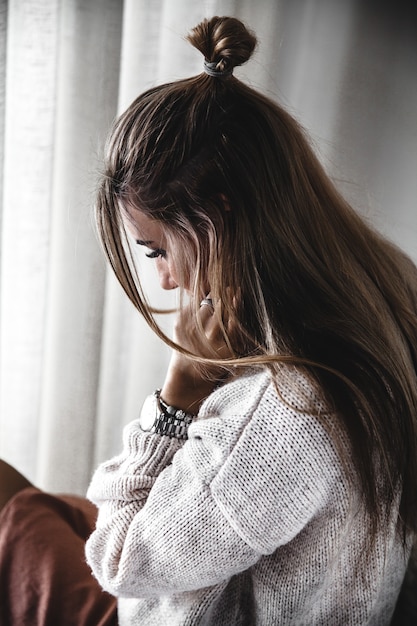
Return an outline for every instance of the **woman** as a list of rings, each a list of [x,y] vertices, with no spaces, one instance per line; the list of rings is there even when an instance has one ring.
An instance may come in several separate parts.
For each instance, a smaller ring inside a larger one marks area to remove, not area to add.
[[[148,398],[139,419],[126,426],[123,453],[97,468],[87,495],[99,508],[97,524],[86,545],[87,560],[102,588],[118,598],[119,624],[289,624],[328,625],[390,624],[416,529],[417,435],[417,270],[406,256],[369,227],[341,197],[321,167],[296,121],[284,109],[234,78],[233,68],[249,60],[257,40],[238,19],[215,17],[198,25],[188,39],[205,57],[202,75],[153,88],[141,95],[117,121],[109,139],[105,170],[97,202],[97,224],[108,260],[128,296],[156,333],[174,349],[163,387]],[[156,264],[162,289],[179,289],[179,308],[174,340],[161,333],[141,286],[131,247],[139,244]]]

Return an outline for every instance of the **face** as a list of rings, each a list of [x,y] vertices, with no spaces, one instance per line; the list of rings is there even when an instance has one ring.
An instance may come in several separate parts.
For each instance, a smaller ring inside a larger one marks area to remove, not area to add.
[[[163,289],[169,290],[177,288],[179,284],[173,256],[174,251],[169,249],[168,241],[164,232],[163,225],[159,222],[151,219],[139,211],[135,210],[128,210],[122,207],[122,215],[125,228],[133,237],[138,245],[147,247],[146,256],[155,262],[160,284]],[[187,289],[187,285],[182,285],[183,289]]]

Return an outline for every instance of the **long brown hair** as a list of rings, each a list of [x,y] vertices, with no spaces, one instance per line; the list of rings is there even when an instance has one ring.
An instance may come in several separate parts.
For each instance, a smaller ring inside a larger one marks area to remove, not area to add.
[[[204,74],[156,87],[139,96],[116,122],[109,139],[105,170],[97,202],[97,223],[106,254],[127,295],[159,336],[174,345],[160,330],[143,293],[124,244],[120,202],[161,221],[177,242],[183,241],[179,272],[194,268],[192,291],[197,309],[202,293],[203,277],[208,278],[212,297],[222,302],[222,320],[232,320],[233,333],[223,330],[236,356],[235,364],[253,362],[272,368],[283,359],[302,364],[333,406],[341,427],[331,429],[337,446],[343,430],[349,435],[352,456],[370,515],[373,536],[390,511],[391,503],[401,490],[401,529],[417,528],[417,270],[409,259],[358,216],[340,194],[319,163],[301,126],[279,105],[230,75],[215,77]],[[198,25],[187,38],[211,62],[224,72],[248,60],[256,44],[256,37],[237,19],[215,17]]]

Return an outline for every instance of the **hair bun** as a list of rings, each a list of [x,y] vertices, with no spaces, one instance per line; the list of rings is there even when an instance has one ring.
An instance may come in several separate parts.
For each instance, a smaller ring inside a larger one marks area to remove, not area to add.
[[[187,39],[191,44],[203,54],[206,62],[217,64],[216,69],[219,72],[231,72],[234,67],[241,65],[249,60],[257,43],[257,39],[253,32],[250,32],[242,22],[236,18],[230,17],[219,17],[215,16],[210,19],[205,19],[199,24],[188,34]]]

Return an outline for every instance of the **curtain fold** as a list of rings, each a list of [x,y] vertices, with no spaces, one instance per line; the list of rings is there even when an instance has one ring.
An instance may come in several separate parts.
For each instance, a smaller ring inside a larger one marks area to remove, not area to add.
[[[5,116],[5,93],[6,71],[7,30],[7,4],[6,0],[0,0],[0,164],[4,164],[4,138]],[[3,197],[3,167],[0,167],[0,232],[1,232]]]
[[[86,2],[79,0],[75,2],[62,2],[59,26],[60,44],[57,74],[57,110],[54,140],[54,160],[52,189],[51,245],[50,249],[48,293],[45,332],[39,455],[39,480],[53,490],[59,488],[61,478],[50,469],[61,465],[70,469],[68,488],[73,491],[91,470],[91,453],[94,447],[95,421],[103,314],[105,265],[92,226],[92,209],[95,184],[99,169],[103,140],[117,108],[121,30],[122,1]],[[74,465],[74,452],[81,437],[87,454],[79,455]]]
[[[207,0],[200,3],[183,0],[0,0],[0,210],[1,240],[0,273],[0,456],[12,463],[38,485],[51,490],[84,493],[95,464],[119,451],[122,426],[137,416],[144,397],[162,383],[170,353],[144,324],[107,268],[93,225],[94,193],[102,165],[103,143],[113,119],[140,93],[155,84],[200,73],[202,56],[185,41],[184,35],[205,16],[234,15],[244,20],[256,33],[260,43],[252,60],[235,74],[283,104],[308,131],[324,163],[352,204],[417,260],[417,79],[417,45],[411,13],[401,1],[395,5],[355,0]],[[161,294],[152,262],[140,256],[141,273],[152,303],[168,307],[175,305],[175,293]],[[172,328],[172,314],[160,320],[168,334]]]
[[[1,421],[0,442],[2,453],[9,457],[31,476],[35,473],[37,462],[42,373],[49,257],[53,150],[56,103],[56,87],[59,7],[57,2],[42,2],[35,4],[24,0],[20,2],[4,4],[2,14],[6,19],[5,37],[6,41],[3,68],[5,95],[5,127],[3,149],[3,174],[1,260],[1,328],[0,341]]]

